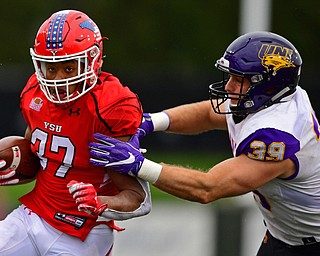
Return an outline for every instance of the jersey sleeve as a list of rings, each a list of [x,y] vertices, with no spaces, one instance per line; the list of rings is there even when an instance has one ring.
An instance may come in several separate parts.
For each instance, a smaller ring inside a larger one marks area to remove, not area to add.
[[[124,99],[116,105],[102,112],[101,115],[104,120],[108,120],[108,125],[112,128],[112,132],[118,136],[122,136],[131,135],[135,134],[141,122],[142,115],[142,111],[136,98],[127,98]]]
[[[122,85],[120,81],[113,76],[108,76],[100,87],[101,89],[97,93],[98,109],[98,114],[100,122],[98,121],[96,129],[98,132],[105,133],[105,129],[107,126],[111,136],[115,137],[126,136],[135,134],[138,128],[141,123],[142,117],[142,107],[140,102],[138,96],[134,93],[126,86]]]
[[[295,155],[300,149],[300,143],[293,135],[283,131],[272,128],[264,128],[256,131],[250,135],[239,144],[236,151],[236,155],[244,154],[253,159],[265,161],[277,161],[284,160],[289,158],[293,160],[296,159]]]
[[[38,82],[34,73],[28,80],[27,84],[26,85],[23,89],[20,94],[20,110],[23,117],[28,127],[30,124],[29,120],[25,111],[27,109],[26,107],[28,103],[27,101],[26,103],[26,98],[28,98],[26,95],[34,88],[38,86]]]

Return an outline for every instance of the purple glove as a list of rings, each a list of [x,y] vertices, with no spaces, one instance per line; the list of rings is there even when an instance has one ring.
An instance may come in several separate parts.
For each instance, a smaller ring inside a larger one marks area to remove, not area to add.
[[[98,133],[94,133],[94,138],[100,142],[90,142],[89,145],[91,158],[89,162],[96,166],[105,167],[109,167],[118,172],[124,174],[133,176],[137,176],[143,162],[144,158],[139,148],[139,140],[136,133],[128,142],[123,142],[113,138]]]
[[[140,139],[153,132],[154,130],[154,126],[151,117],[149,113],[143,113],[143,117],[142,122],[140,126],[137,131],[138,138]]]

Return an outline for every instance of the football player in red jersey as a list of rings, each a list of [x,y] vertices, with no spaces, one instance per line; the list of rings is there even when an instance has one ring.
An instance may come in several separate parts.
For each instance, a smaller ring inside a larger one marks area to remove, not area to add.
[[[102,133],[123,141],[136,142],[129,139],[135,134],[142,120],[142,108],[137,96],[127,87],[122,85],[118,79],[109,73],[101,71],[103,44],[104,39],[95,23],[83,12],[72,10],[64,10],[55,13],[42,24],[36,36],[34,46],[30,51],[36,72],[30,78],[21,94],[20,105],[23,116],[27,124],[25,137],[31,140],[32,151],[40,158],[41,166],[38,172],[34,190],[18,199],[23,204],[9,214],[6,219],[0,222],[0,255],[7,255],[99,255],[111,255],[113,243],[113,229],[120,229],[114,224],[114,220],[122,220],[149,214],[151,207],[149,184],[137,178],[125,176],[106,168],[94,166],[89,161],[90,157],[88,145],[93,139],[93,133]],[[12,184],[19,184],[19,180],[12,179],[13,172],[0,177],[3,183]]]

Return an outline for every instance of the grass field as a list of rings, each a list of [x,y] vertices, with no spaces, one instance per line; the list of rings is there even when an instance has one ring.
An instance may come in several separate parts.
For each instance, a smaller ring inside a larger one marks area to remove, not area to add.
[[[183,166],[187,166],[192,168],[201,170],[205,171],[211,168],[215,164],[220,161],[229,157],[225,154],[219,154],[211,152],[198,153],[190,152],[178,153],[158,152],[153,153],[147,153],[147,157],[151,160],[159,162],[164,162],[170,164],[174,164]],[[13,186],[8,186],[0,187],[0,191],[2,198],[6,197],[5,202],[10,203],[9,208],[14,207],[19,204],[18,199],[19,197],[28,192],[33,188],[34,182],[28,184]],[[154,200],[176,200],[176,198],[161,191],[151,186],[152,195]],[[0,200],[3,201],[4,199]]]

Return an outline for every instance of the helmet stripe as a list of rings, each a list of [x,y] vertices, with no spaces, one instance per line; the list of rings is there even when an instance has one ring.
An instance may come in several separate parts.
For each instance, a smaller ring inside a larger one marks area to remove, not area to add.
[[[53,18],[50,23],[48,32],[47,37],[47,41],[46,48],[49,49],[54,49],[61,48],[63,47],[62,42],[63,42],[62,39],[63,30],[67,14],[65,13],[60,13]]]

